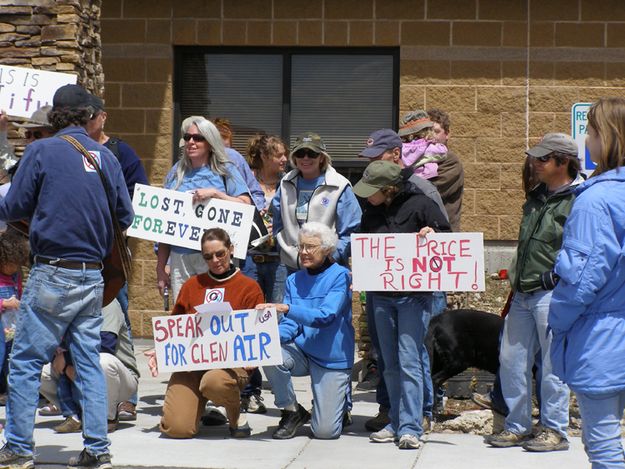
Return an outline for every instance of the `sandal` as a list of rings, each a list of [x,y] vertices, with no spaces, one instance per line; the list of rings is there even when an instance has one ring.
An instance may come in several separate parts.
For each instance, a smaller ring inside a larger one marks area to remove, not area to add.
[[[40,416],[57,416],[62,414],[61,410],[53,404],[49,403],[40,408],[38,412]]]

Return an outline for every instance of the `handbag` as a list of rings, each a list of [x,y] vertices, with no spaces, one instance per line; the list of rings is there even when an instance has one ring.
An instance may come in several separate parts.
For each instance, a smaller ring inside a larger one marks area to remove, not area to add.
[[[105,176],[101,170],[97,161],[75,138],[67,135],[59,137],[66,141],[76,148],[87,160],[95,169],[99,176],[104,187],[112,221],[114,238],[111,253],[102,260],[103,266],[102,274],[104,282],[103,301],[103,306],[107,305],[115,299],[121,289],[130,277],[131,269],[131,256],[127,246],[126,241],[118,221],[111,201],[109,185]]]

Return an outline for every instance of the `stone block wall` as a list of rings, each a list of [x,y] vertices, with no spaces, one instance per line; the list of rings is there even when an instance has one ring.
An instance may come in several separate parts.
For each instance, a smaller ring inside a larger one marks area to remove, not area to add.
[[[102,9],[103,66],[106,73],[106,103],[109,114],[108,130],[129,141],[142,156],[152,183],[160,184],[172,161],[172,129],[180,123],[172,122],[173,46],[280,46],[355,47],[388,46],[400,49],[400,112],[416,108],[441,107],[449,112],[452,120],[451,148],[462,158],[466,174],[463,220],[464,231],[483,231],[488,240],[516,240],[523,196],[519,176],[525,149],[548,131],[570,132],[570,108],[574,102],[591,101],[603,96],[623,95],[625,90],[625,6],[619,0],[373,0],[185,0],[105,0]],[[137,242],[133,245],[135,253],[135,272],[131,285],[133,319],[137,333],[149,334],[151,316],[163,309],[154,285],[155,260],[150,243]]]

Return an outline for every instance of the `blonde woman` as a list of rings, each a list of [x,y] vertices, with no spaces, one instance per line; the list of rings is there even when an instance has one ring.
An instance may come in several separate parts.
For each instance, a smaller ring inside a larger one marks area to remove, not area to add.
[[[181,127],[183,150],[180,160],[174,165],[165,178],[164,188],[185,192],[193,192],[195,201],[215,198],[236,202],[251,204],[248,188],[234,164],[229,161],[219,131],[210,121],[200,116],[191,116],[184,120]],[[170,286],[175,299],[183,283],[191,276],[206,272],[207,267],[200,251],[160,243],[158,248],[157,279],[159,289],[162,293],[165,287]],[[170,275],[164,270],[170,257]]]

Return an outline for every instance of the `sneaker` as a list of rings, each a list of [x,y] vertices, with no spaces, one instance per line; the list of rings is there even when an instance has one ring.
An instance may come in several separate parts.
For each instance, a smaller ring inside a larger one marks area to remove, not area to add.
[[[378,432],[388,425],[390,422],[390,418],[388,414],[388,410],[383,410],[381,409],[376,416],[372,418],[367,420],[364,425],[366,430],[373,432]]]
[[[400,437],[398,445],[399,449],[417,449],[421,446],[421,442],[417,436],[409,434],[405,434]]]
[[[310,418],[310,413],[303,408],[299,403],[296,411],[282,410],[282,417],[280,421],[279,426],[274,432],[272,436],[275,439],[289,439],[294,437],[298,428],[307,423]]]
[[[262,414],[267,413],[267,409],[263,402],[263,396],[253,394],[249,396],[241,396],[241,412],[247,413]]]
[[[0,450],[0,466],[15,469],[34,469],[35,467],[34,460],[32,455],[28,456],[20,455],[16,453],[9,449],[6,444]]]
[[[356,386],[356,390],[367,391],[374,390],[379,383],[380,377],[376,362],[372,362],[367,365],[367,369],[366,373],[363,378]]]
[[[342,424],[342,429],[349,426],[353,424],[353,421],[351,411],[345,411],[343,415]]]
[[[432,429],[432,417],[427,415],[423,417],[422,424],[423,430],[425,434],[427,434],[431,433]]]
[[[525,442],[522,446],[525,450],[532,452],[538,452],[561,451],[570,449],[568,440],[553,429],[543,427],[537,436]]]
[[[78,469],[82,468],[95,469],[112,469],[111,456],[109,453],[102,454],[96,457],[85,449],[77,456],[71,457],[68,464],[68,469]]]
[[[397,437],[395,433],[391,430],[385,427],[385,428],[373,433],[369,436],[370,441],[377,443],[391,443],[397,441]]]
[[[492,409],[492,401],[489,393],[484,394],[476,393],[472,393],[471,398],[472,401],[479,406],[485,409]]]
[[[80,433],[82,429],[81,421],[72,416],[69,416],[60,424],[54,427],[53,428],[55,432],[60,433]]]
[[[240,425],[236,428],[229,427],[230,434],[232,438],[247,438],[251,436],[251,429],[248,423],[244,423],[246,424]]]
[[[210,408],[206,415],[202,416],[201,421],[204,426],[216,426],[223,425],[227,423],[227,417],[221,412],[217,408],[213,407],[214,408]]]
[[[531,438],[531,434],[520,435],[509,431],[504,431],[504,432],[497,434],[486,436],[484,439],[485,442],[490,445],[496,447],[505,447],[522,446],[527,440]]]
[[[125,401],[118,404],[118,417],[119,421],[136,421],[137,419],[136,405],[128,401]]]

